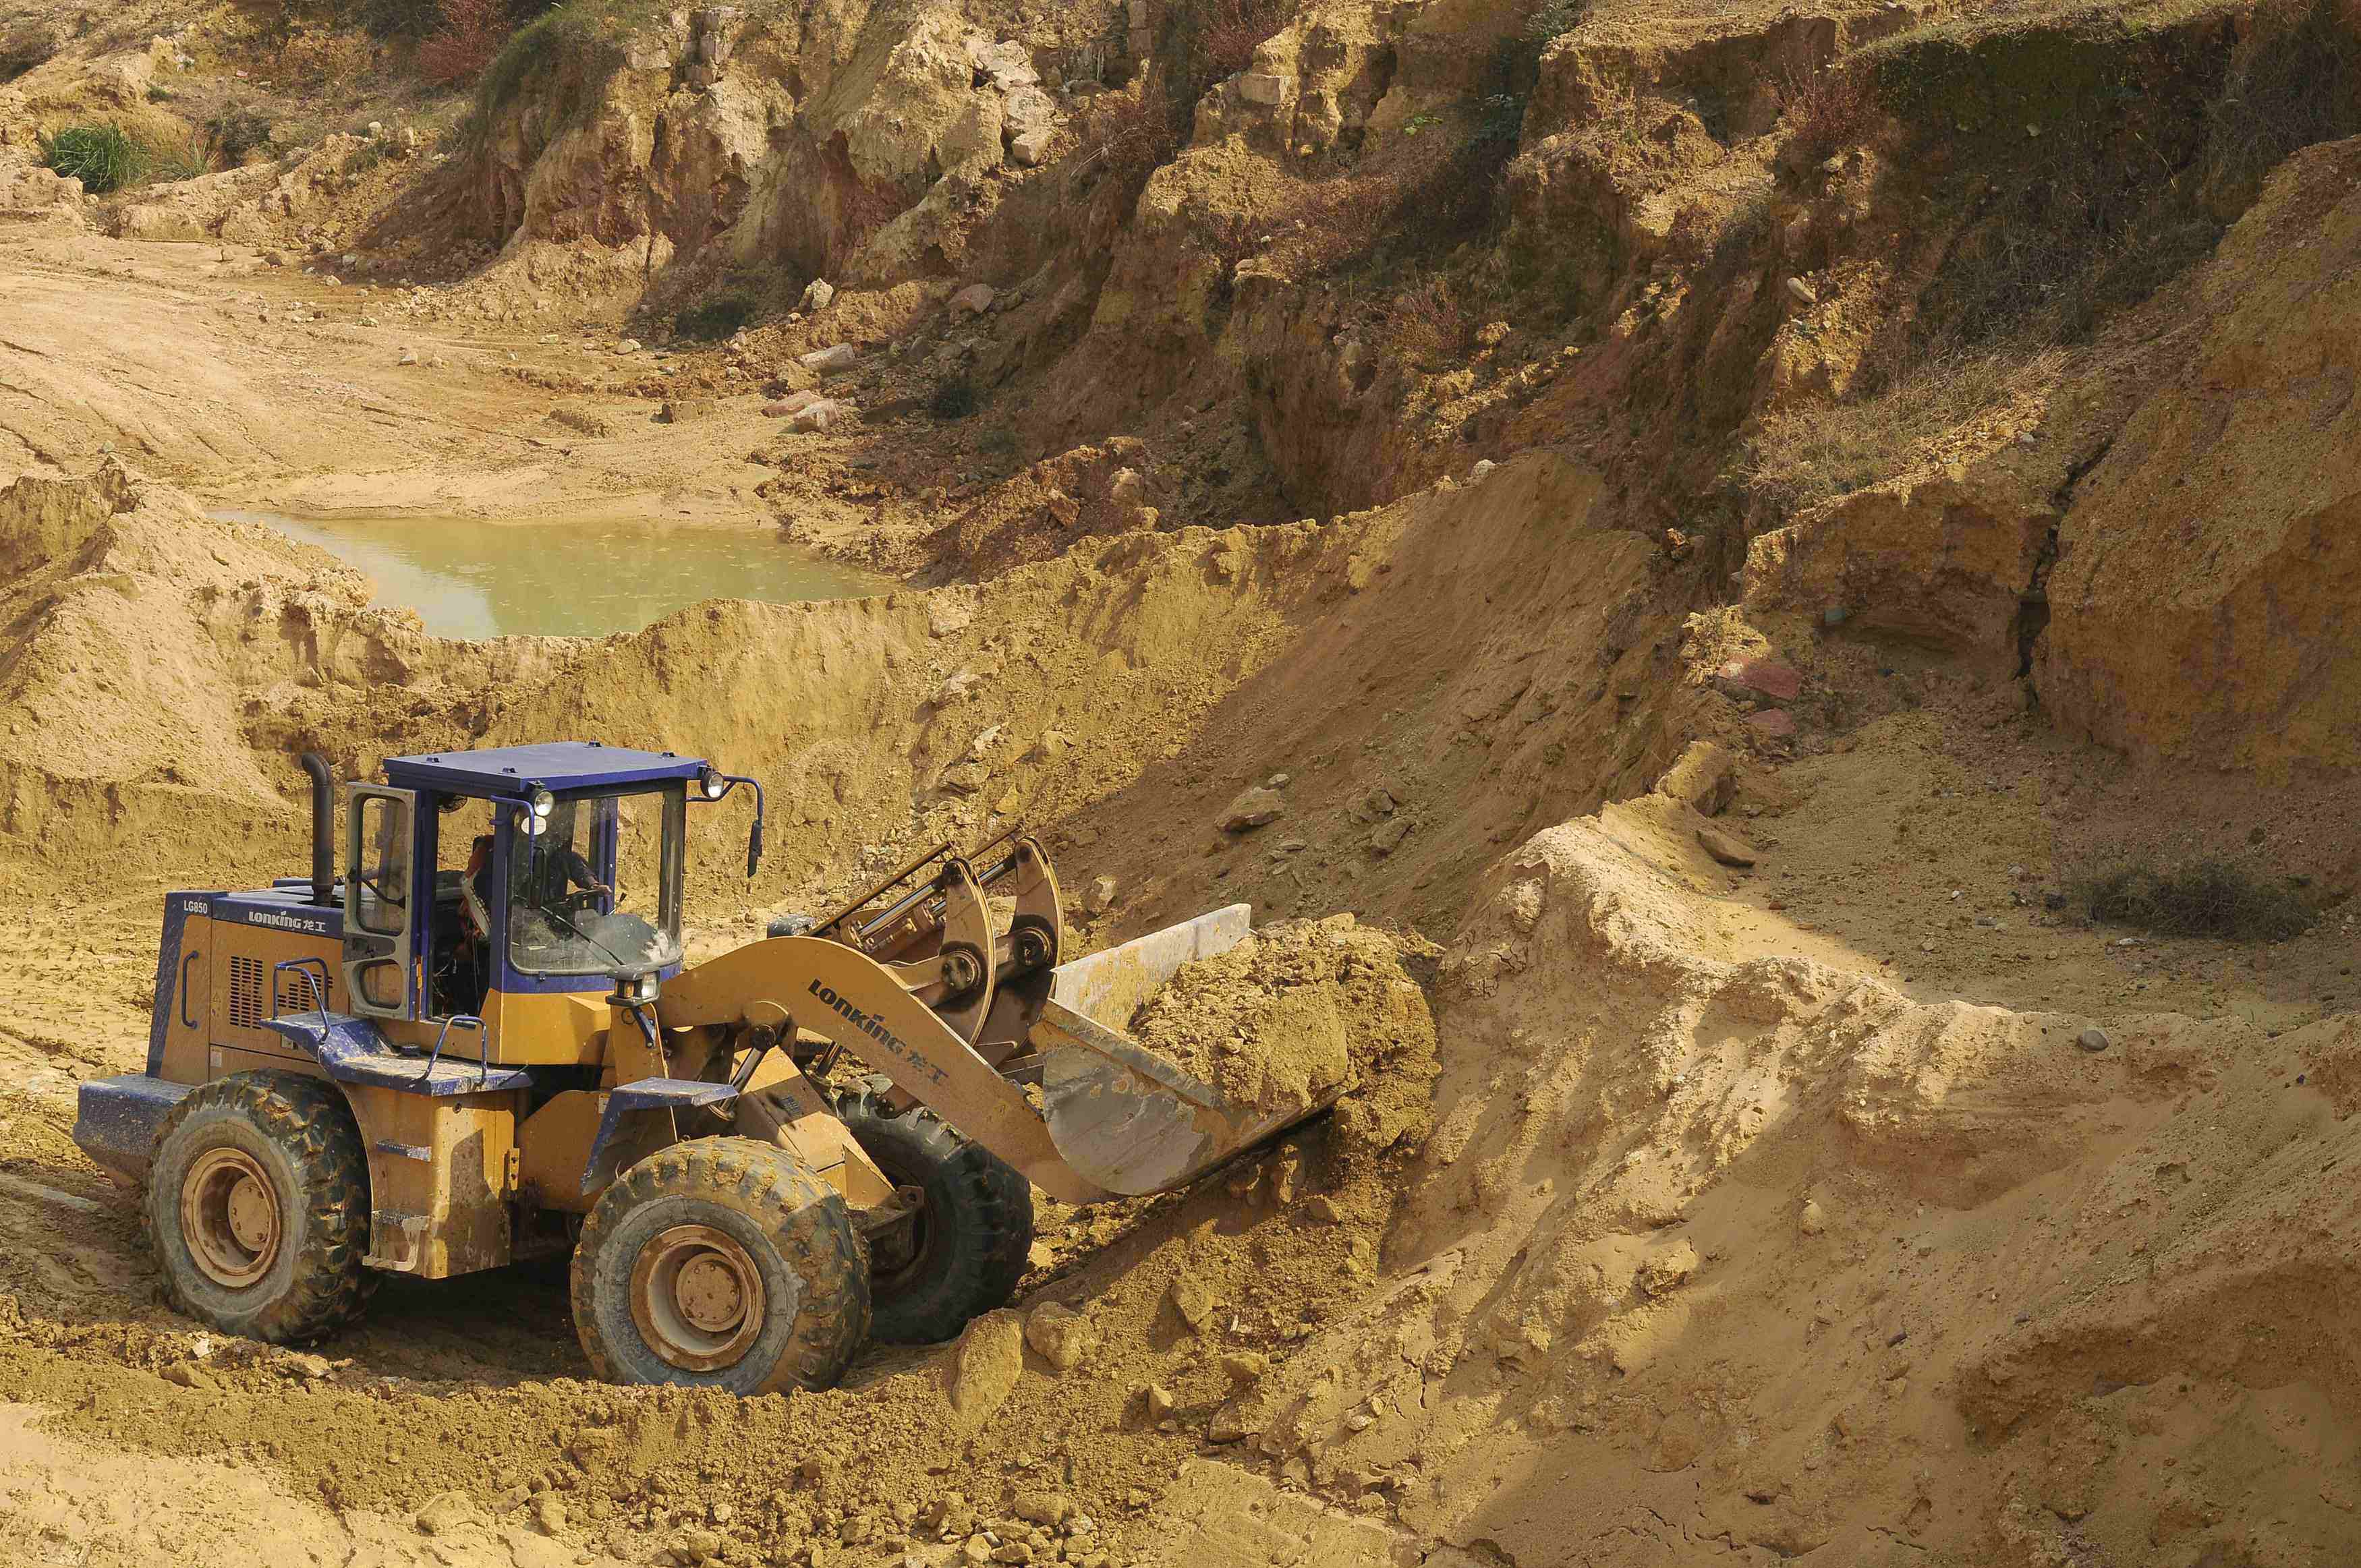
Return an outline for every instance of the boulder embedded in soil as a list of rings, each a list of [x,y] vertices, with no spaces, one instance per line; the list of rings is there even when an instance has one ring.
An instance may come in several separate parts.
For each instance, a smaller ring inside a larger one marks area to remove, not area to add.
[[[1224,812],[1221,824],[1223,830],[1233,833],[1242,833],[1266,825],[1279,818],[1285,812],[1285,802],[1275,791],[1254,786],[1241,793]]]
[[[1004,1310],[990,1312],[971,1321],[951,1352],[947,1366],[945,1396],[959,1426],[968,1431],[981,1428],[1009,1397],[1022,1374],[1025,1336],[1022,1321],[1015,1311]]]
[[[1075,1369],[1096,1347],[1098,1335],[1087,1318],[1058,1302],[1046,1302],[1035,1308],[1026,1320],[1025,1333],[1026,1343],[1060,1374]]]

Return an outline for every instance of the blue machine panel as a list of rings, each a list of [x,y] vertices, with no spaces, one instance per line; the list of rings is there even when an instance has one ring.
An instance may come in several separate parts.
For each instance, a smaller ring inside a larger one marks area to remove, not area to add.
[[[83,1081],[78,1089],[78,1116],[71,1135],[76,1145],[96,1163],[136,1182],[144,1179],[151,1160],[155,1135],[166,1116],[195,1086],[171,1083],[148,1074],[137,1073]]]

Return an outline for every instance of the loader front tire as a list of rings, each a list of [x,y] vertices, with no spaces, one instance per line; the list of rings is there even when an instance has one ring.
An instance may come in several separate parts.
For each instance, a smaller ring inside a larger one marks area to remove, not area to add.
[[[164,1296],[174,1309],[226,1333],[273,1343],[310,1343],[332,1333],[357,1315],[370,1282],[364,1266],[371,1219],[367,1164],[357,1125],[341,1091],[332,1083],[282,1071],[238,1073],[199,1087],[172,1109],[159,1130],[143,1206],[143,1223],[159,1263]]]
[[[934,1343],[956,1338],[972,1318],[1006,1304],[1028,1265],[1034,1225],[1031,1186],[1022,1174],[979,1145],[963,1138],[931,1113],[917,1107],[895,1114],[865,1087],[844,1096],[838,1104],[839,1117],[889,1181],[924,1193],[918,1213],[873,1239],[871,1281],[874,1338],[893,1343]]]
[[[785,1149],[740,1137],[695,1138],[661,1150],[631,1167],[595,1204],[577,1243],[570,1277],[573,1310],[580,1343],[598,1376],[612,1382],[720,1387],[743,1396],[832,1386],[840,1377],[868,1332],[870,1304],[866,1250],[841,1198]]]

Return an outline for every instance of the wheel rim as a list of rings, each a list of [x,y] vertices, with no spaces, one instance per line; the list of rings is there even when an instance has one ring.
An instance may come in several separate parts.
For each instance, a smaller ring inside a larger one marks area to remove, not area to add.
[[[225,1147],[207,1150],[192,1164],[183,1180],[180,1204],[182,1234],[198,1269],[215,1283],[230,1288],[247,1288],[268,1273],[278,1257],[282,1240],[281,1201],[271,1178],[257,1159],[240,1148]]]
[[[736,1363],[759,1335],[766,1318],[766,1293],[762,1275],[748,1249],[724,1231],[702,1224],[683,1224],[661,1232],[642,1248],[633,1266],[631,1284],[631,1315],[645,1343],[667,1364],[687,1371],[708,1371]]]

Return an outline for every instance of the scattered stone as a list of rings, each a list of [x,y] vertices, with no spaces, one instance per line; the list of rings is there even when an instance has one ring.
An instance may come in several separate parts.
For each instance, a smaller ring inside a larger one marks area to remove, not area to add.
[[[1717,674],[1717,684],[1725,694],[1736,697],[1760,696],[1780,702],[1791,701],[1800,695],[1803,676],[1785,663],[1769,659],[1733,660],[1722,665]]]
[[[1016,1498],[1012,1508],[1017,1519],[1032,1523],[1053,1528],[1064,1523],[1075,1514],[1075,1506],[1071,1498],[1060,1491],[1021,1491]]]
[[[1334,1199],[1325,1195],[1316,1195],[1306,1203],[1306,1212],[1311,1219],[1323,1224],[1342,1224],[1346,1216]]]
[[[791,432],[801,433],[824,433],[852,418],[853,411],[850,405],[830,400],[819,400],[805,406],[788,416],[787,426]]]
[[[790,417],[815,403],[825,400],[820,393],[809,390],[799,390],[783,399],[765,403],[761,411],[766,417],[780,418]]]
[[[1820,1234],[1825,1227],[1825,1212],[1816,1200],[1807,1199],[1801,1211],[1798,1221],[1799,1231],[1808,1236]]]
[[[662,402],[656,417],[658,422],[674,424],[695,422],[708,418],[713,413],[715,406],[713,400],[704,399],[667,400]]]
[[[544,1534],[553,1537],[562,1536],[566,1529],[567,1518],[563,1502],[555,1493],[544,1491],[536,1495],[533,1499],[532,1508],[535,1528]]]
[[[2109,1036],[2100,1028],[2093,1026],[2085,1029],[2077,1037],[2077,1045],[2086,1052],[2096,1053],[2105,1051],[2111,1044]]]
[[[1697,841],[1715,861],[1725,866],[1748,870],[1757,864],[1757,851],[1734,836],[1709,825],[1701,825],[1696,831]]]
[[[357,318],[357,325],[366,328],[374,328],[379,325],[379,319],[373,315],[364,314]]]
[[[1750,729],[1763,740],[1783,740],[1794,737],[1797,731],[1794,718],[1784,708],[1771,708],[1751,715],[1746,722]]]
[[[1083,907],[1086,914],[1094,916],[1102,916],[1112,906],[1116,895],[1118,886],[1115,877],[1103,875],[1094,879],[1084,897]]]
[[[991,312],[996,301],[997,294],[991,285],[979,282],[966,287],[954,295],[950,302],[954,309],[968,316],[978,316]]]
[[[1176,1312],[1191,1330],[1202,1332],[1211,1320],[1218,1304],[1210,1288],[1195,1276],[1184,1272],[1175,1278],[1167,1295]]]
[[[797,363],[806,369],[823,374],[841,371],[852,367],[858,360],[858,350],[852,344],[840,343],[799,356]]]
[[[837,292],[833,286],[824,279],[815,279],[808,283],[800,299],[798,309],[806,313],[817,313],[828,309],[832,303]]]
[[[1159,1384],[1150,1384],[1141,1390],[1140,1397],[1144,1409],[1151,1420],[1160,1421],[1170,1417],[1176,1407],[1177,1401],[1172,1391]]]
[[[1235,835],[1261,827],[1278,819],[1285,812],[1285,802],[1275,791],[1257,786],[1248,788],[1238,795],[1224,812],[1220,827],[1225,831]]]
[[[1785,282],[1786,291],[1797,302],[1807,307],[1817,305],[1817,296],[1811,285],[1800,278],[1791,277]]]
[[[420,1532],[431,1536],[447,1536],[467,1525],[480,1521],[481,1516],[475,1505],[464,1493],[454,1490],[440,1493],[430,1498],[414,1515],[414,1525]]]
[[[1497,465],[1489,459],[1477,461],[1471,470],[1469,480],[1471,484],[1481,480],[1496,468]]]
[[[1236,1400],[1222,1406],[1207,1422],[1206,1438],[1211,1442],[1224,1444],[1241,1442],[1252,1434],[1255,1427],[1248,1416],[1245,1400]]]
[[[397,361],[398,367],[411,367],[419,364],[419,356],[414,350],[405,348],[401,353]]]
[[[1059,1302],[1046,1302],[1035,1308],[1026,1319],[1025,1342],[1060,1374],[1073,1370],[1097,1347],[1097,1332],[1086,1318]]]
[[[1398,817],[1381,824],[1370,834],[1369,844],[1373,851],[1381,858],[1391,854],[1410,834],[1412,826],[1407,819]]]
[[[626,338],[618,343],[615,352],[620,355],[626,356],[637,354],[642,349],[642,344],[637,339]]]
[[[1011,137],[1008,146],[1009,159],[1020,167],[1037,167],[1047,160],[1049,148],[1055,139],[1056,130],[1055,126],[1035,126]]]
[[[1263,1354],[1253,1352],[1239,1352],[1224,1355],[1221,1360],[1222,1370],[1235,1383],[1243,1387],[1249,1387],[1260,1381],[1269,1371],[1269,1358]]]

